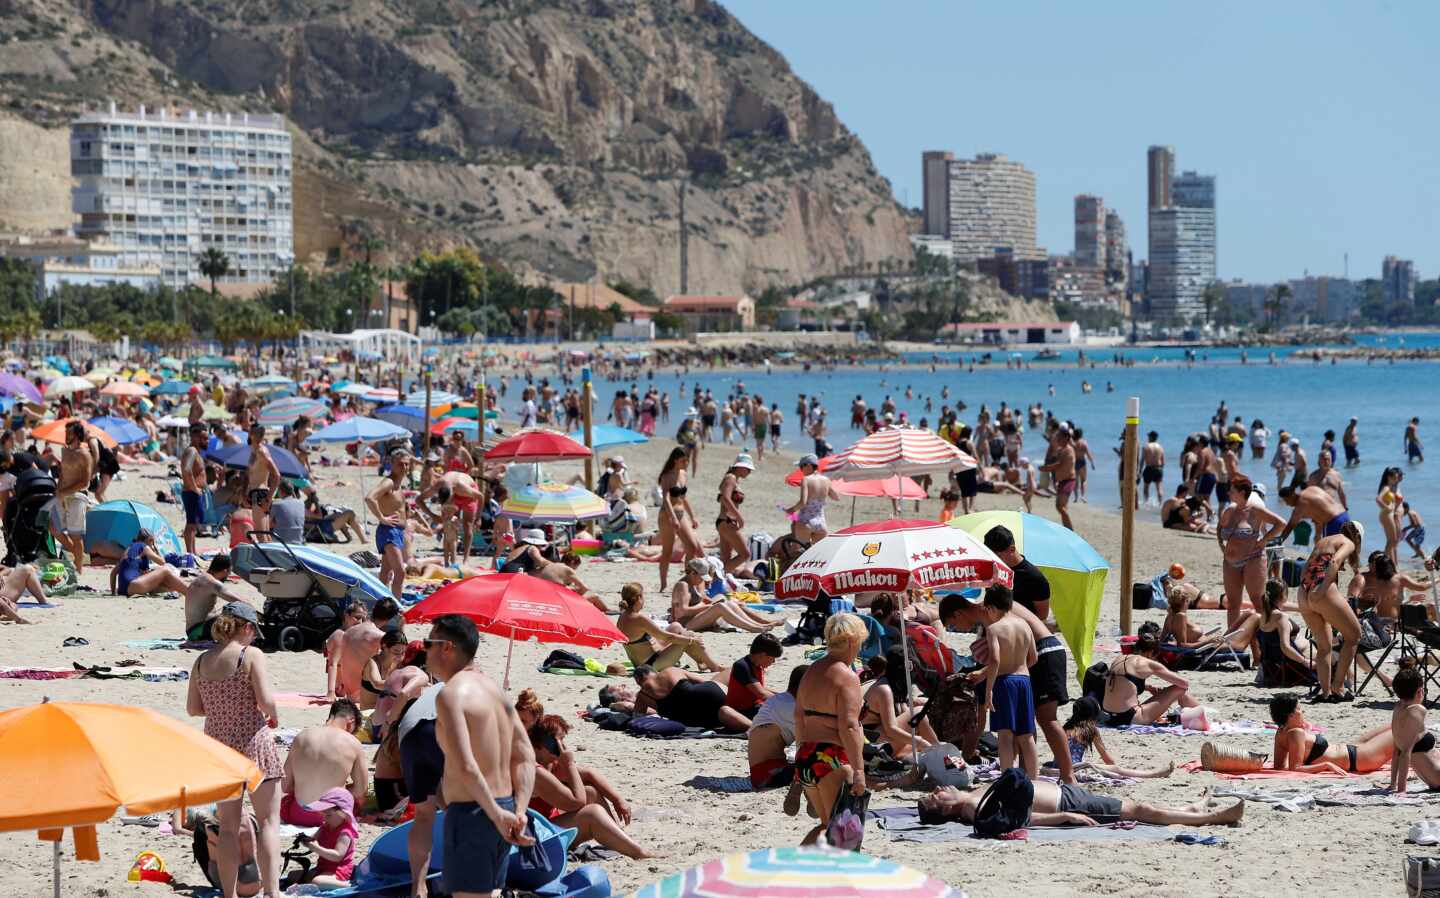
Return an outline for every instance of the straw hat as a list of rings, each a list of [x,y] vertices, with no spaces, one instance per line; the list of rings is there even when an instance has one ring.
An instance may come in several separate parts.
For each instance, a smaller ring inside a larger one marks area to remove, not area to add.
[[[1218,745],[1206,740],[1202,745],[1200,754],[1202,770],[1230,773],[1246,773],[1260,770],[1268,756],[1262,753],[1246,751],[1227,745]]]

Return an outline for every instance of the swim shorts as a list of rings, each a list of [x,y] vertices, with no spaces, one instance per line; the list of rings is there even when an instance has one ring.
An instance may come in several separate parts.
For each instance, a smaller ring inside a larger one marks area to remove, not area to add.
[[[85,495],[80,493],[72,493],[61,499],[54,499],[50,504],[50,518],[56,529],[64,534],[83,536],[86,532],[86,524],[88,509],[91,503]]]
[[[435,734],[435,721],[430,718],[417,722],[401,741],[399,746],[402,774],[409,799],[412,803],[421,804],[437,793],[444,770],[444,756]]]
[[[1343,511],[1326,523],[1321,532],[1323,536],[1332,536],[1340,533],[1344,525],[1350,521],[1348,512]]]
[[[1069,702],[1068,692],[1066,684],[1066,655],[1064,645],[1058,637],[1051,635],[1038,641],[1036,646],[1037,656],[1037,663],[1029,669],[1034,703],[1039,706],[1053,701],[1063,706]]]
[[[218,616],[210,616],[204,620],[192,625],[186,629],[186,639],[193,642],[201,642],[211,640],[212,625],[217,620]]]
[[[1074,785],[1060,784],[1061,793],[1057,805],[1057,810],[1062,813],[1078,813],[1095,819],[1097,823],[1112,823],[1120,820],[1122,804],[1120,799],[1096,794]]]
[[[1156,465],[1145,465],[1142,470],[1142,479],[1145,484],[1158,484],[1163,482],[1163,467]]]
[[[383,554],[387,545],[395,545],[403,555],[405,543],[405,528],[394,525],[379,524],[376,529],[375,537],[377,553]]]
[[[805,742],[798,746],[794,761],[797,779],[805,786],[817,786],[825,777],[849,764],[848,756],[843,746],[834,743],[820,742]]]
[[[466,892],[487,894],[506,885],[510,846],[484,811],[474,802],[453,802],[448,805],[443,818],[442,852],[445,858],[451,860],[444,865],[443,882],[447,892]],[[514,812],[515,806],[512,796],[494,798],[501,808]]]
[[[198,525],[203,523],[204,513],[204,503],[202,493],[185,490],[180,493],[185,516],[186,525]]]
[[[479,508],[479,501],[477,497],[467,496],[452,495],[452,503],[458,512],[474,514],[478,512]]]
[[[997,677],[993,687],[990,726],[991,731],[1007,730],[1018,736],[1035,733],[1034,696],[1030,676],[1015,674]]]
[[[1207,472],[1201,475],[1197,483],[1196,494],[1200,497],[1208,500],[1213,492],[1217,482],[1216,475]]]
[[[1057,481],[1055,488],[1057,495],[1069,497],[1075,491],[1077,484],[1077,480],[1073,478]]]

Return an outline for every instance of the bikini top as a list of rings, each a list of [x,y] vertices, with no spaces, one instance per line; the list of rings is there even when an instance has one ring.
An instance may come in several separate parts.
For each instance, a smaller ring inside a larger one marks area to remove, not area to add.
[[[688,486],[684,485],[677,485],[669,488],[668,493],[673,498],[677,498],[684,497],[688,492]]]
[[[743,504],[745,497],[743,492],[737,487],[732,488],[731,497],[733,504],[738,507]],[[722,502],[723,493],[717,493],[717,502]]]
[[[1146,680],[1142,678],[1135,677],[1127,673],[1122,672],[1118,667],[1118,663],[1123,663],[1123,658],[1121,662],[1117,662],[1117,666],[1112,666],[1109,672],[1109,677],[1121,676],[1130,681],[1136,690],[1137,694],[1145,688]]]

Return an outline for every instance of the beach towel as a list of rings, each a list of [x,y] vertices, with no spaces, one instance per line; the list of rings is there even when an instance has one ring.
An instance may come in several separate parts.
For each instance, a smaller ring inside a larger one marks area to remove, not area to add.
[[[57,608],[62,606],[55,604],[36,600],[34,601],[26,601],[14,603],[20,608],[49,609]]]
[[[324,706],[330,704],[326,700],[324,694],[292,692],[276,692],[273,697],[278,707],[301,708]]]
[[[0,679],[12,679],[37,681],[65,679],[79,676],[85,671],[72,669],[54,668],[9,667],[0,669]]]
[[[1217,797],[1238,797],[1253,802],[1268,804],[1281,811],[1295,813],[1321,807],[1339,807],[1354,808],[1420,806],[1440,803],[1440,791],[1428,790],[1396,795],[1381,787],[1358,785],[1336,785],[1313,789],[1276,789],[1253,786],[1219,786],[1212,792]]]
[[[207,650],[217,645],[212,641],[190,641],[183,638],[154,638],[148,639],[127,640],[122,642],[123,646],[144,650]]]
[[[1250,720],[1238,720],[1236,721],[1211,721],[1209,729],[1203,730],[1191,730],[1179,725],[1134,725],[1122,727],[1104,727],[1133,735],[1169,735],[1173,736],[1222,735],[1238,735],[1273,734],[1276,728],[1273,724]],[[1312,728],[1313,733],[1323,731]]]
[[[871,810],[871,817],[889,834],[892,841],[923,843],[934,843],[966,840],[977,846],[1005,844],[1000,840],[974,838],[972,824],[954,821],[936,825],[924,825],[919,822],[918,809],[912,806]],[[1124,823],[1105,826],[1083,827],[1028,827],[1026,842],[1061,842],[1124,841],[1140,840],[1153,841],[1168,841],[1174,839],[1175,831],[1166,826]]]
[[[753,786],[748,776],[715,776],[697,775],[681,784],[700,790],[721,793],[743,793],[759,791]]]

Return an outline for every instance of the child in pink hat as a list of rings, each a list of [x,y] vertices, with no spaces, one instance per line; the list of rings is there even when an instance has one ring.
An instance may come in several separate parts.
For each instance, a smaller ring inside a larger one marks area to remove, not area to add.
[[[317,856],[317,863],[313,873],[306,881],[324,888],[341,888],[349,885],[354,869],[354,857],[358,834],[354,813],[354,798],[346,788],[327,789],[316,801],[305,806],[305,810],[321,814],[324,820],[309,847]]]

